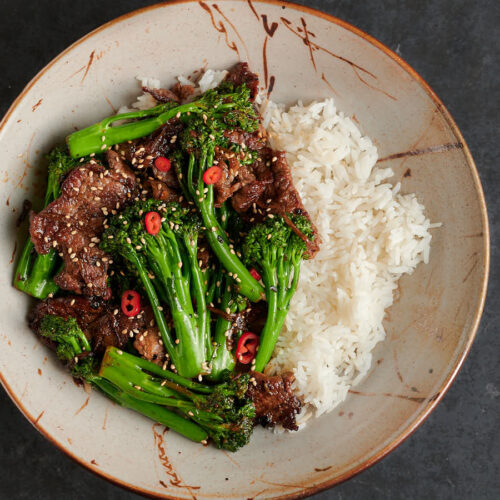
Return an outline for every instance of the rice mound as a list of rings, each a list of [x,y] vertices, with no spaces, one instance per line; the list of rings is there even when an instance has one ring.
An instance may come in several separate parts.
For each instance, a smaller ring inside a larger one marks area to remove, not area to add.
[[[292,300],[289,314],[266,373],[294,372],[295,377],[294,390],[305,406],[299,418],[302,427],[310,416],[329,412],[345,399],[349,390],[365,376],[371,365],[373,347],[385,338],[383,322],[386,309],[392,305],[399,278],[406,273],[410,275],[420,262],[428,263],[431,237],[430,229],[441,224],[431,224],[414,194],[400,194],[400,183],[393,185],[387,180],[394,175],[392,169],[377,166],[377,149],[369,138],[363,135],[352,120],[336,109],[333,98],[305,106],[300,102],[287,111],[283,106],[258,98],[264,125],[268,131],[273,149],[286,151],[295,185],[322,238],[321,250],[312,261],[303,261],[298,289]],[[195,96],[217,86],[228,72],[209,70],[195,83]],[[136,109],[147,109],[157,104],[149,94],[143,93],[130,108],[120,108],[120,112]],[[137,77],[142,86],[160,87],[159,80]],[[180,75],[177,79],[181,84],[193,84],[192,80]]]
[[[413,194],[401,195],[399,183],[392,185],[387,180],[394,174],[391,169],[376,166],[377,149],[369,138],[363,135],[352,120],[336,110],[333,98],[305,106],[300,103],[286,111],[283,107],[269,102],[264,114],[272,148],[286,151],[294,182],[312,219],[316,223],[323,242],[320,251],[313,260],[303,262],[298,290],[292,299],[290,311],[267,372],[292,371],[296,378],[295,385],[296,393],[307,405],[301,416],[302,423],[312,414],[320,415],[330,411],[345,399],[349,389],[365,376],[372,362],[372,348],[385,337],[383,322],[386,309],[393,304],[393,294],[403,273],[411,274],[420,262],[428,263],[431,237],[429,229],[435,226],[424,216],[424,207]]]

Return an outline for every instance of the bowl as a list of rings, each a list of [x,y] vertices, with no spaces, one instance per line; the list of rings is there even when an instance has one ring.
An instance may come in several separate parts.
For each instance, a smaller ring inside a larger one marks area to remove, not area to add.
[[[25,416],[45,436],[83,466],[120,485],[150,496],[184,498],[273,498],[305,496],[334,485],[376,462],[412,433],[438,403],[456,375],[473,341],[484,303],[489,261],[487,213],[477,170],[462,135],[445,107],[424,81],[394,53],[374,39],[342,21],[309,8],[278,1],[227,1],[215,3],[181,1],[151,6],[119,18],[95,30],[62,52],[30,82],[8,111],[0,126],[0,158],[4,171],[0,187],[2,242],[0,246],[3,299],[0,305],[0,367],[2,384]],[[380,160],[394,169],[393,182],[401,182],[403,192],[415,192],[431,220],[444,223],[433,235],[430,262],[401,279],[398,298],[386,315],[387,339],[375,347],[371,371],[340,407],[314,421],[299,433],[281,434],[258,428],[250,445],[234,454],[194,444],[138,415],[114,405],[96,392],[88,393],[76,385],[29,329],[25,318],[31,301],[10,286],[16,253],[24,237],[15,225],[25,199],[40,196],[44,181],[42,154],[74,128],[85,126],[133,101],[138,92],[135,75],[155,76],[168,84],[176,75],[190,73],[201,68],[226,68],[244,59],[260,74],[262,87],[275,101],[287,103],[334,97],[339,109],[356,119],[362,129],[378,145]]]

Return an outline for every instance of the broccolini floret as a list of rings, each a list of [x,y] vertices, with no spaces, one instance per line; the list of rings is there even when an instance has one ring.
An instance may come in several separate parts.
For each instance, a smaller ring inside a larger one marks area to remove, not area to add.
[[[290,302],[297,288],[302,260],[307,258],[307,246],[303,239],[291,229],[282,216],[274,216],[252,227],[249,231],[243,243],[243,252],[246,263],[260,270],[265,287],[268,306],[268,311],[265,325],[260,335],[259,349],[255,361],[255,370],[261,372],[269,361],[289,310]],[[296,215],[289,217],[297,230],[306,238],[312,240],[314,233],[310,222],[305,216]]]

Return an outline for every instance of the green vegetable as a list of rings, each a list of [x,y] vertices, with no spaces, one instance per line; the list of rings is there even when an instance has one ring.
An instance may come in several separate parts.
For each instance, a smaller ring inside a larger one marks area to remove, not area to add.
[[[87,381],[98,388],[115,402],[123,406],[134,410],[170,428],[192,440],[200,442],[208,438],[208,434],[200,426],[173,412],[160,405],[150,403],[133,397],[121,388],[98,374],[98,363],[93,354],[89,343],[74,318],[65,319],[59,316],[47,315],[42,320],[40,326],[40,335],[54,343],[56,348],[56,353],[59,359],[69,366],[72,374],[75,378]],[[127,355],[141,362],[146,361],[131,355]],[[189,380],[185,383],[192,384]]]
[[[174,117],[184,119],[187,113],[200,116],[204,114],[217,117],[224,116],[228,124],[237,123],[248,119],[244,115],[246,108],[242,109],[243,98],[250,102],[246,96],[242,97],[241,87],[235,88],[232,84],[225,82],[215,89],[207,91],[197,100],[186,104],[178,105],[171,103],[162,104],[147,110],[142,110],[121,114],[106,118],[100,122],[69,135],[66,140],[71,154],[75,159],[93,153],[98,153],[116,144],[146,136],[153,132]],[[137,120],[132,122],[112,127],[113,123],[121,120]]]
[[[170,428],[192,440],[203,443],[210,436],[217,447],[234,451],[248,443],[252,432],[255,409],[252,403],[246,396],[249,378],[248,374],[231,380],[228,376],[222,384],[215,386],[203,385],[161,368],[153,363],[113,347],[108,347],[99,367],[91,351],[88,341],[74,318],[65,319],[59,316],[47,315],[42,320],[40,327],[40,334],[55,344],[57,356],[70,367],[74,377],[87,381],[98,388],[115,402],[138,412]]]
[[[173,408],[198,425],[205,431],[218,447],[234,451],[248,443],[253,429],[253,419],[255,415],[255,407],[246,394],[250,376],[247,374],[231,379],[227,373],[223,383],[210,387],[180,378],[172,379],[173,374],[148,361],[108,346],[98,374],[130,396],[141,401]]]
[[[209,377],[210,380],[217,381],[221,379],[226,371],[233,372],[236,362],[233,352],[232,345],[235,339],[230,339],[225,335],[232,330],[232,321],[228,318],[220,316],[216,320],[214,339],[214,353],[210,364],[211,370]],[[225,273],[224,278],[220,277],[218,292],[218,297],[220,301],[216,304],[218,308],[230,315],[240,312],[246,308],[246,299],[237,293],[232,285],[232,281]]]
[[[212,349],[210,334],[210,314],[206,306],[206,299],[209,270],[202,270],[197,258],[198,242],[201,224],[196,214],[176,203],[165,204],[156,200],[149,200],[138,202],[110,220],[108,229],[103,234],[101,248],[115,256],[126,259],[138,275],[152,306],[155,317],[166,349],[178,373],[186,377],[195,377],[208,370],[207,362],[211,359]],[[147,233],[143,217],[150,211],[157,211],[164,219],[161,230],[155,235]],[[170,330],[163,315],[161,298],[165,299],[173,319],[175,334]]]
[[[225,113],[220,113],[218,108],[209,110],[203,115],[194,115],[183,117],[185,127],[180,140],[180,147],[182,152],[178,152],[174,159],[174,163],[180,184],[186,197],[197,206],[206,229],[205,236],[217,258],[225,269],[231,274],[240,293],[255,303],[264,298],[264,289],[251,275],[238,256],[223,227],[224,223],[217,215],[214,203],[214,192],[213,185],[206,185],[203,179],[204,172],[213,165],[216,146],[228,149],[231,145],[223,132],[237,127],[248,132],[254,132],[258,127],[258,118],[251,102],[249,90],[245,85],[236,88],[231,97],[234,108]],[[229,84],[223,84],[213,91],[223,95],[226,88],[234,88]]]
[[[59,270],[61,261],[53,248],[46,254],[40,255],[36,253],[34,246],[29,237],[28,238],[23,249],[16,267],[13,283],[16,288],[36,298],[43,299],[49,295],[54,293],[58,290],[58,286],[54,283],[53,278]],[[69,156],[64,148],[54,148],[47,156],[49,162],[48,171],[48,178],[46,192],[44,200],[44,207],[59,197],[61,184],[64,176],[75,167],[78,162]]]
[[[307,258],[307,247],[305,243],[286,223],[282,216],[274,216],[259,224],[252,227],[248,233],[243,244],[243,250],[245,261],[248,265],[252,265],[259,269],[265,286],[268,305],[268,312],[265,325],[260,335],[259,349],[255,361],[255,371],[262,372],[270,359],[289,309],[291,299],[297,288],[302,260]],[[290,216],[291,221],[300,232],[310,240],[314,237],[313,229],[308,219],[303,216]]]

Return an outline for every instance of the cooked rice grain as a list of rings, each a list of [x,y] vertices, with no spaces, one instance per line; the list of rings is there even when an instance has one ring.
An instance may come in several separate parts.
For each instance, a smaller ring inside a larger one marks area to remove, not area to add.
[[[345,399],[349,389],[365,376],[372,362],[372,350],[385,336],[383,321],[386,309],[392,305],[394,292],[401,274],[411,273],[419,263],[428,261],[431,237],[429,230],[433,226],[424,214],[424,207],[413,194],[401,195],[399,183],[393,185],[387,181],[394,174],[391,169],[376,166],[377,150],[371,140],[362,134],[353,121],[336,110],[332,98],[305,106],[300,103],[286,111],[281,107],[269,102],[265,113],[273,149],[286,150],[295,184],[323,240],[321,248],[314,260],[303,262],[298,290],[293,298],[285,328],[278,341],[269,372],[293,371],[296,378],[295,387],[298,395],[306,404],[305,419],[310,412],[319,415],[330,411]]]

